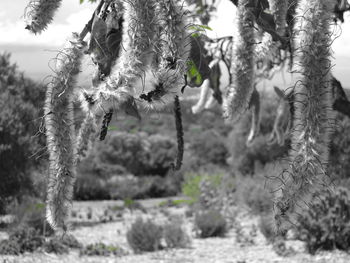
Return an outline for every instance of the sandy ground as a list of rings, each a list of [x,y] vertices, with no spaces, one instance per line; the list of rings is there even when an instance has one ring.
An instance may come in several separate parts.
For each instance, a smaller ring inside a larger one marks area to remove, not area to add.
[[[350,262],[350,255],[340,251],[326,252],[320,252],[313,256],[305,253],[304,246],[301,242],[295,241],[286,241],[287,248],[291,247],[294,251],[285,258],[276,254],[271,245],[267,243],[264,237],[257,229],[257,218],[245,212],[240,213],[237,219],[240,223],[244,238],[237,238],[237,232],[235,228],[231,229],[224,238],[213,238],[201,239],[197,238],[193,229],[193,218],[187,218],[184,216],[185,208],[167,208],[165,213],[163,209],[156,208],[159,203],[164,200],[143,201],[143,205],[148,208],[147,213],[139,211],[125,211],[120,219],[116,221],[87,227],[78,227],[71,232],[79,241],[85,245],[100,242],[121,247],[127,251],[129,255],[118,257],[80,257],[78,251],[72,251],[67,255],[60,255],[40,253],[26,254],[19,256],[0,256],[0,262],[6,263],[19,262],[44,263],[49,262],[65,262],[69,263],[78,262],[94,262],[105,263],[109,262],[128,263],[178,263],[182,262],[195,263],[271,263],[275,262],[298,263],[346,263]],[[127,243],[125,234],[134,220],[140,216],[144,218],[149,218],[160,224],[167,222],[169,218],[173,218],[177,217],[182,219],[187,232],[191,237],[192,242],[188,249],[173,249],[135,255],[131,250]],[[97,211],[93,207],[100,207],[104,204],[88,203],[74,205],[80,209],[87,207],[92,207],[93,211]]]

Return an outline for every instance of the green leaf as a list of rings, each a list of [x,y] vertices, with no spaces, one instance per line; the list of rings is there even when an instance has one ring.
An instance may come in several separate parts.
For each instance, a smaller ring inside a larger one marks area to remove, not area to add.
[[[202,77],[199,71],[198,72],[198,68],[195,63],[191,60],[187,62],[188,69],[188,73],[187,74],[190,79],[195,79],[195,83],[198,85],[200,85],[202,82]]]
[[[193,33],[191,36],[195,38],[201,37],[199,36],[202,34],[197,33]]]
[[[198,27],[208,30],[213,31],[212,28],[208,27],[210,26],[202,25],[197,25]]]

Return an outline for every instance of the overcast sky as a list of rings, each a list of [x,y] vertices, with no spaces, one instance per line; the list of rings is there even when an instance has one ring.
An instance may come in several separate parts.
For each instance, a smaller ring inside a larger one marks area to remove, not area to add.
[[[80,32],[91,16],[96,4],[85,3],[80,5],[78,0],[63,0],[63,4],[57,13],[54,21],[45,32],[40,35],[33,35],[24,29],[25,25],[23,16],[28,0],[0,0],[0,52],[7,51],[12,52],[12,61],[17,63],[21,70],[25,71],[29,76],[40,80],[50,73],[49,62],[56,55],[57,51],[64,43],[70,33],[75,31]],[[350,67],[348,63],[350,58],[350,16],[346,15],[346,23],[342,25],[343,34],[334,42],[333,47],[335,60],[334,75],[341,80],[344,86],[350,87]],[[227,0],[220,0],[217,18],[209,25],[214,29],[209,35],[219,37],[233,34],[231,25],[234,17],[234,6]],[[86,61],[85,65],[91,64],[91,61]],[[84,78],[86,82],[85,85],[89,83],[87,78]]]

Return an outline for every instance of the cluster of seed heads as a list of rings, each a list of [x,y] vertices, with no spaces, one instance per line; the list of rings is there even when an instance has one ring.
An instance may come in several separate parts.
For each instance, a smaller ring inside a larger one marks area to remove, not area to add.
[[[246,145],[251,145],[259,132],[260,120],[260,98],[256,85],[259,80],[273,76],[275,65],[282,66],[289,59],[290,66],[301,76],[290,94],[274,89],[281,98],[270,142],[284,143],[286,133],[290,133],[292,148],[289,157],[291,165],[280,174],[281,187],[276,191],[275,216],[278,229],[285,230],[292,224],[298,209],[308,202],[313,193],[322,187],[331,185],[327,170],[329,138],[334,125],[332,109],[334,102],[331,54],[332,33],[331,28],[335,15],[340,21],[348,6],[346,1],[320,0],[230,0],[238,7],[234,24],[236,36],[213,40],[203,37],[193,40],[199,34],[190,30],[196,18],[191,17],[182,1],[170,0],[100,0],[98,7],[80,35],[74,34],[58,57],[55,75],[48,86],[45,110],[47,145],[50,155],[50,168],[47,207],[47,217],[50,224],[57,229],[68,230],[67,220],[71,203],[76,164],[85,156],[96,138],[105,139],[114,112],[122,111],[140,119],[139,108],[146,110],[160,110],[173,102],[178,145],[178,153],[173,167],[176,171],[181,167],[184,149],[183,132],[179,92],[192,83],[186,80],[190,65],[195,65],[199,71],[205,72],[199,101],[192,109],[195,114],[212,106],[215,99],[222,105],[224,118],[232,122],[238,121],[249,108],[252,112],[252,124]],[[52,20],[54,14],[60,5],[61,0],[31,0],[26,13],[28,21],[27,29],[36,34],[42,32]],[[91,89],[82,91],[76,88],[76,78],[80,71],[80,63],[84,54],[90,54],[97,68]],[[73,107],[74,98],[78,97],[86,116],[76,137],[75,133]],[[192,55],[191,43],[203,41],[216,47],[205,54]],[[230,83],[224,90],[220,90],[220,60],[229,68]],[[191,61],[195,57],[207,61],[208,67],[197,65]],[[89,31],[91,35],[88,49],[83,40]],[[202,21],[208,22],[208,17],[198,17]],[[199,1],[186,0],[192,4]],[[295,110],[290,111],[291,104]]]

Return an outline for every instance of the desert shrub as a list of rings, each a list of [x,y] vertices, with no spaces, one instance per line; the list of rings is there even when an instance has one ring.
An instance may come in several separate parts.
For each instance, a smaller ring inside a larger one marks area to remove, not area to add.
[[[91,244],[84,247],[80,249],[80,256],[111,256],[109,255],[117,256],[121,256],[126,255],[126,251],[120,247],[111,245],[107,245],[103,243],[97,243],[95,244]]]
[[[167,197],[176,195],[179,191],[179,185],[172,183],[178,179],[174,178],[172,179],[170,175],[165,177],[155,176],[145,176],[139,177],[129,176],[121,177],[117,179],[110,183],[108,187],[111,195],[112,199],[140,199],[160,197]]]
[[[43,236],[35,229],[30,227],[21,227],[17,229],[10,233],[9,238],[0,242],[0,254],[12,254],[17,255],[21,253],[28,252],[33,252],[38,248],[43,246],[45,241]]]
[[[222,137],[218,134],[212,130],[199,132],[196,136],[195,136],[191,142],[190,146],[190,150],[198,157],[202,164],[210,163],[218,165],[223,166],[227,165],[226,160],[229,155],[228,150],[225,145],[224,140],[223,142]]]
[[[272,206],[273,204],[272,199],[272,195],[269,191],[269,189],[265,187],[268,184],[265,184],[264,178],[257,176],[254,177],[241,177],[238,179],[237,196],[241,199],[240,201],[244,203],[249,207],[251,212],[258,215],[260,214],[264,214],[272,212]]]
[[[296,252],[295,251],[292,247],[287,247],[285,240],[278,238],[273,244],[273,249],[276,253],[278,255],[282,257],[286,257],[290,256],[295,255]]]
[[[314,253],[315,251],[320,249],[325,250],[339,249],[340,250],[349,250],[350,246],[350,206],[349,191],[344,188],[337,188],[334,192],[329,190],[324,190],[316,194],[308,208],[298,219],[298,237],[305,242],[310,253]]]
[[[188,246],[190,242],[190,238],[189,237],[186,233],[181,226],[181,224],[176,222],[171,222],[163,226],[163,234],[167,248],[184,248]]]
[[[83,175],[79,175],[74,186],[74,199],[77,200],[105,200],[110,199],[110,194],[108,190],[107,183],[103,180],[99,178],[94,175],[89,174],[85,174]]]
[[[276,237],[275,225],[273,217],[269,214],[265,214],[267,215],[261,215],[259,218],[258,227],[260,231],[264,236],[269,243],[273,243]]]
[[[162,228],[149,220],[145,221],[141,218],[137,218],[135,222],[132,225],[130,229],[127,233],[127,240],[132,249],[136,252],[151,251],[155,251],[161,248]]]
[[[18,228],[25,227],[33,228],[38,234],[48,236],[53,234],[54,232],[53,230],[46,221],[46,214],[45,209],[46,205],[41,200],[29,197],[25,197],[20,205],[15,203],[10,211],[11,214],[14,215],[15,220],[14,221],[10,228],[14,230]]]
[[[350,126],[350,120],[348,117],[342,116],[341,117],[339,113],[339,119],[336,126],[334,133],[332,134],[332,138],[330,146],[329,164],[328,169],[333,178],[341,179],[345,179],[350,178],[350,136],[349,132]]]
[[[147,168],[144,174],[154,175],[158,175],[162,176],[166,175],[169,170],[169,165],[173,162],[176,155],[176,149],[174,141],[170,137],[159,134],[148,136],[148,140],[150,144],[149,150],[151,154],[149,155],[149,159],[147,163]]]
[[[145,133],[142,132],[133,134],[124,132],[115,132],[109,136],[105,143],[101,144],[98,149],[99,161],[104,163],[123,166],[129,173],[137,176],[140,175],[154,175],[165,176],[169,169],[175,155],[175,144],[173,140],[168,137],[160,135],[155,135],[149,136]]]
[[[208,211],[204,211],[198,212],[195,216],[195,228],[199,231],[199,235],[201,238],[216,237],[224,237],[228,230],[225,218],[222,215],[219,211],[215,210],[210,210]]]
[[[54,238],[47,241],[44,246],[45,252],[49,253],[60,254],[66,254],[69,252],[69,248],[62,242],[58,238]]]

